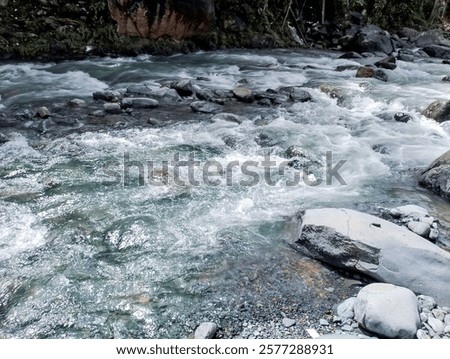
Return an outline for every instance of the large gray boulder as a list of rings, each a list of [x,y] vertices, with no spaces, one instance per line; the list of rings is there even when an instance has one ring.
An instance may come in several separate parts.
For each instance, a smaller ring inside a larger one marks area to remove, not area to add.
[[[301,217],[301,224],[296,245],[299,250],[312,257],[337,267],[357,271],[369,276],[379,281],[390,283],[408,288],[417,293],[433,296],[441,305],[450,306],[450,254],[405,228],[374,216],[347,209],[326,208],[322,209],[313,209],[305,211]]]
[[[432,163],[422,174],[419,181],[421,185],[442,196],[450,199],[450,151],[447,151]]]
[[[358,31],[351,41],[348,50],[353,50],[360,53],[369,52],[382,52],[389,55],[394,51],[394,47],[390,38],[387,33],[377,26],[373,25],[367,25]]]
[[[355,315],[355,319],[360,326],[383,337],[409,339],[414,338],[421,325],[418,307],[418,300],[414,293],[409,289],[384,283],[375,283],[367,286],[360,291],[357,296],[354,307]]]

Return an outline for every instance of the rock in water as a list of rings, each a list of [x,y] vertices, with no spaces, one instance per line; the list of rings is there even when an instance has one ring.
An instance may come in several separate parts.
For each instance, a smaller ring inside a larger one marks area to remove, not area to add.
[[[359,67],[357,70],[356,77],[359,78],[373,78],[375,75],[375,69],[374,69],[370,67],[362,66],[364,67]]]
[[[395,56],[391,55],[376,62],[374,66],[382,68],[386,69],[393,70],[397,68]]]
[[[120,104],[116,103],[105,103],[104,106],[104,112],[110,114],[117,114],[121,113],[122,110]]]
[[[420,320],[417,299],[413,292],[408,289],[384,283],[375,283],[367,286],[360,291],[355,302],[355,318],[358,323],[362,327],[383,337],[409,339],[415,337],[418,329],[420,328]]]
[[[182,80],[176,81],[171,84],[171,88],[176,90],[179,95],[182,96],[186,97],[188,96],[192,96],[194,92],[193,89],[193,85],[191,81],[186,79]]]
[[[121,103],[123,108],[127,108],[146,109],[150,109],[157,108],[159,105],[158,101],[153,99],[147,98],[124,98]]]
[[[420,184],[423,186],[440,195],[447,198],[450,198],[450,150],[441,156],[432,163],[428,169],[423,172],[420,178]]]
[[[73,100],[69,101],[69,106],[76,108],[80,108],[88,106],[87,105],[87,104],[84,100],[80,99],[71,99]]]
[[[218,328],[216,324],[210,322],[206,322],[201,324],[200,325],[196,330],[194,336],[195,339],[210,339],[214,338]]]
[[[450,59],[450,47],[446,46],[436,45],[430,45],[432,46],[427,46],[423,48],[424,52],[431,57],[446,59]]]
[[[450,120],[450,101],[446,102],[442,101],[435,101],[429,105],[421,114],[436,121],[440,123],[443,122]]]
[[[250,103],[254,101],[254,96],[251,90],[247,88],[243,87],[238,87],[234,89],[233,90],[233,94],[238,100],[239,101],[243,102]]]
[[[249,119],[245,117],[229,113],[220,113],[216,115],[210,120],[214,121],[224,121],[233,122],[239,124],[243,124],[241,123]]]
[[[195,112],[200,113],[211,114],[215,113],[220,112],[221,108],[219,105],[202,101],[196,101],[190,104],[190,108]]]
[[[36,116],[40,118],[47,118],[51,116],[51,112],[49,111],[47,107],[39,107],[36,112]]]
[[[296,243],[299,250],[312,257],[337,267],[358,271],[377,280],[394,284],[408,288],[417,293],[425,293],[432,296],[442,305],[448,305],[450,301],[450,254],[423,238],[402,227],[374,216],[347,209],[325,208],[307,210],[301,217],[301,226],[299,235]]]

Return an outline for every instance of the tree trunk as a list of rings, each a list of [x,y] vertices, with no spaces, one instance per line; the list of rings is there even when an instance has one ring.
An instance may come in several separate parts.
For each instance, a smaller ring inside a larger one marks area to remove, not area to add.
[[[433,22],[441,21],[445,14],[448,2],[448,0],[435,0],[432,12],[431,13],[429,20],[430,23],[435,23]]]

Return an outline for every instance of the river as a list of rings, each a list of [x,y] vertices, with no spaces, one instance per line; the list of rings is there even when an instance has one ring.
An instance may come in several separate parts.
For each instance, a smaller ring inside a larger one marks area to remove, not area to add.
[[[95,131],[75,131],[57,136],[24,129],[7,132],[11,140],[0,146],[0,337],[41,338],[187,338],[200,320],[213,320],[228,328],[228,337],[237,336],[241,329],[235,308],[246,307],[245,321],[278,321],[284,305],[299,313],[330,308],[333,303],[349,294],[352,289],[337,289],[346,277],[298,254],[289,245],[296,233],[292,218],[302,209],[320,207],[349,207],[376,214],[378,208],[409,204],[421,205],[442,221],[450,221],[448,203],[418,186],[418,173],[450,147],[450,124],[439,124],[419,114],[433,100],[450,100],[449,83],[440,80],[450,73],[450,66],[428,58],[411,63],[399,61],[397,70],[388,72],[389,81],[355,78],[355,70],[335,71],[337,66],[373,63],[375,59],[338,59],[339,53],[319,51],[238,51],[193,53],[169,57],[108,58],[56,63],[0,63],[0,112],[8,115],[47,106],[55,112],[73,98],[84,99],[93,108],[92,92],[108,89],[123,91],[129,86],[143,83],[156,90],[162,82],[185,78],[207,77],[212,80],[201,85],[211,89],[231,90],[241,79],[255,92],[287,86],[301,86],[310,93],[315,101],[268,107],[238,105],[235,112],[248,118],[240,124],[226,121],[210,121],[211,115],[194,115],[189,108],[189,102],[177,104],[172,113],[168,104],[154,112],[165,125],[108,127]],[[265,181],[263,167],[253,169],[260,179],[247,187],[240,182],[249,179],[245,173],[236,170],[231,184],[222,179],[221,185],[196,184],[155,186],[150,183],[123,185],[121,168],[125,155],[139,163],[170,161],[178,154],[185,161],[192,153],[201,165],[212,162],[226,167],[232,161],[261,163],[267,156],[278,165],[286,160],[286,150],[293,145],[302,150],[302,155],[320,166],[310,182],[321,176],[329,154],[332,167],[345,160],[339,172],[342,179],[314,186],[308,181],[285,185],[292,170],[272,174],[272,182]],[[409,123],[397,122],[392,118],[400,112],[411,115]],[[318,87],[338,90],[340,99],[331,97]],[[114,175],[109,174],[104,168],[114,168]],[[334,295],[322,294],[325,287]]]

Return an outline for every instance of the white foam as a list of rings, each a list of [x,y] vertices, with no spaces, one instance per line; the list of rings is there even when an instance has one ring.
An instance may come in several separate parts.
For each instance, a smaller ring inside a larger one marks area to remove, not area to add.
[[[13,204],[5,204],[0,202],[0,260],[5,260],[20,254],[26,251],[38,248],[46,243],[47,233],[46,229],[39,221],[38,217],[32,213],[25,207]]]

